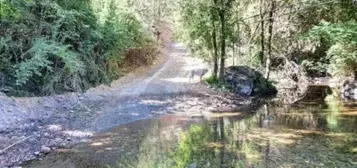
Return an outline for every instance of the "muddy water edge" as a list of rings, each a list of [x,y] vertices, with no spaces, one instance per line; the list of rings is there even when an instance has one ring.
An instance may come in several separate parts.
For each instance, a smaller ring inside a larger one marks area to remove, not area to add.
[[[27,163],[22,167],[35,168],[64,168],[95,168],[108,167],[112,168],[121,167],[125,168],[136,167],[232,167],[357,167],[357,103],[340,101],[332,99],[324,102],[302,102],[293,106],[288,106],[267,104],[253,112],[238,112],[233,115],[186,116],[168,115],[155,119],[141,120],[120,126],[94,136],[87,142],[78,145],[71,149],[59,149],[38,160]]]

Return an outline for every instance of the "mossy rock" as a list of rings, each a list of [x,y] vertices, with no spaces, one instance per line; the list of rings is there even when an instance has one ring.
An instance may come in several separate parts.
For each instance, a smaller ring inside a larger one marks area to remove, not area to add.
[[[252,68],[245,66],[233,66],[226,68],[225,77],[226,86],[227,85],[231,88],[234,93],[244,96],[268,96],[273,95],[277,93],[277,89],[269,82],[263,77],[262,73]]]

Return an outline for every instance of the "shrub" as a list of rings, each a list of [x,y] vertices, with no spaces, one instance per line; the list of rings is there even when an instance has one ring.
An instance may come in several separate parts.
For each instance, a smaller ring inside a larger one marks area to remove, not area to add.
[[[106,17],[106,21],[102,24],[98,22],[96,15],[92,9],[90,0],[31,0],[27,1],[19,0],[1,0],[0,15],[1,13],[0,28],[0,81],[1,79],[0,91],[5,92],[11,95],[47,95],[51,94],[75,91],[83,91],[91,87],[104,83],[109,83],[114,79],[118,77],[120,67],[111,67],[110,62],[120,62],[122,59],[122,53],[131,48],[142,46],[145,37],[141,29],[141,23],[136,19],[132,13],[118,12],[114,5],[110,5],[109,13]]]
[[[326,53],[327,55],[326,59],[329,60],[330,65],[327,68],[328,72],[334,75],[348,75],[352,74],[354,77],[357,70],[357,23],[353,21],[347,21],[349,22],[333,23],[324,22],[319,25],[315,27],[310,31],[310,35],[313,39],[317,39],[324,38],[331,44],[327,52]]]
[[[214,86],[218,84],[218,81],[216,77],[215,76],[211,76],[209,77],[204,80],[207,85]]]

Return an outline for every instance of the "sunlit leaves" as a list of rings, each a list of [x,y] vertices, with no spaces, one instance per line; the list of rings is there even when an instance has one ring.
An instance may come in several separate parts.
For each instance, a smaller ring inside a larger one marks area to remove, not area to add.
[[[310,37],[315,39],[322,38],[328,39],[331,46],[326,53],[327,55],[326,59],[330,60],[329,72],[334,75],[349,75],[357,70],[357,23],[353,21],[342,23],[334,23],[336,24],[326,22],[322,22],[321,25],[314,27],[310,32]]]

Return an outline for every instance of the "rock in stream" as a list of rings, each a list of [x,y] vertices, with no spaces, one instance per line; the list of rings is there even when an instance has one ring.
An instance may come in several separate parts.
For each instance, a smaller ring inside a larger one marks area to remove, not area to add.
[[[272,95],[277,93],[277,89],[267,82],[267,81],[260,72],[256,70],[246,66],[232,66],[227,68],[226,69],[225,80],[228,87],[232,89],[235,93],[243,96]]]

